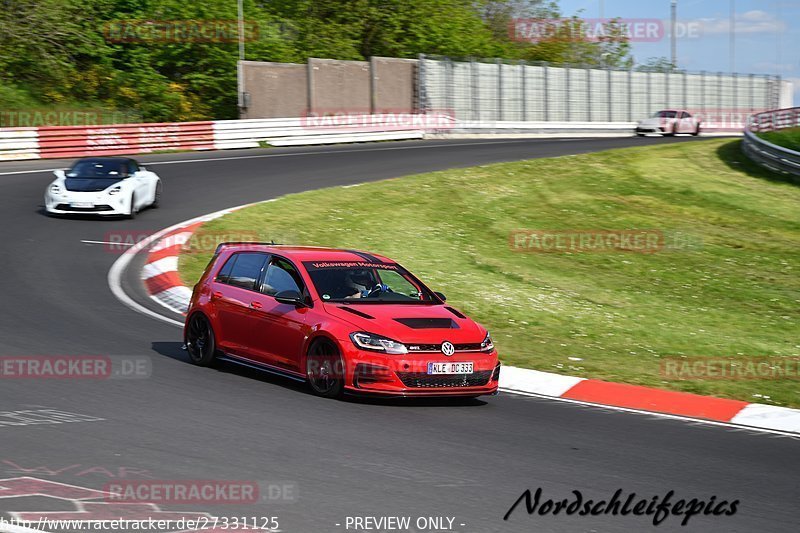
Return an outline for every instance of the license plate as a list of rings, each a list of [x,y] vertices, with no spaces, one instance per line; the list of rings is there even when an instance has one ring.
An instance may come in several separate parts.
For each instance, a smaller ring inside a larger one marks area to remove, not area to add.
[[[90,202],[72,202],[69,206],[76,208],[93,208],[94,204]]]
[[[435,362],[428,362],[427,374],[473,374],[473,362],[447,362],[443,363]]]

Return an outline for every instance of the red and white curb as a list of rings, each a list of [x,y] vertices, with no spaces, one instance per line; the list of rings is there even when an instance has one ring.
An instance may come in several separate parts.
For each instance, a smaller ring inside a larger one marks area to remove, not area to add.
[[[188,226],[176,229],[166,235],[151,248],[141,273],[141,277],[148,293],[156,301],[171,310],[182,314],[186,313],[192,290],[182,284],[178,272],[178,257],[180,252],[189,240],[194,231],[203,223],[196,222]]]
[[[792,435],[800,435],[800,410],[741,401],[563,375],[503,365],[500,378],[500,388],[503,392],[549,398],[561,401],[600,406],[626,411],[652,414],[663,417],[685,419],[707,423],[746,428]],[[119,276],[132,257],[146,246],[151,246],[141,277],[150,296],[161,305],[177,313],[186,314],[192,290],[183,285],[178,274],[178,256],[191,235],[204,223],[252,204],[247,204],[187,221],[164,230],[126,251],[109,272],[109,282],[112,289],[123,302],[136,310],[182,327],[182,323],[160,315],[135,303],[120,289]]]
[[[180,224],[159,233],[157,240],[150,241],[150,246],[146,260],[140,276],[148,293],[156,302],[173,311],[185,315],[193,290],[183,285],[178,272],[178,262],[179,254],[185,247],[194,232],[203,224],[210,221],[247,206],[246,205],[224,210]]]

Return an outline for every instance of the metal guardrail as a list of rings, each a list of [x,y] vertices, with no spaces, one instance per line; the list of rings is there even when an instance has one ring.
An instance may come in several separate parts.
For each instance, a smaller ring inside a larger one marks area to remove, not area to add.
[[[124,124],[104,126],[63,126],[28,128],[0,128],[0,161],[13,160],[79,157],[97,155],[142,154],[168,150],[208,150],[257,147],[264,143],[275,146],[327,144],[384,140],[421,139],[429,128],[452,127],[453,121],[451,117],[438,114],[343,114],[330,116],[271,119],[236,120],[151,124]]]
[[[756,114],[749,117],[744,133],[742,144],[743,151],[747,157],[762,166],[776,172],[800,176],[800,153],[767,141],[756,134],[763,132],[775,131],[788,128],[800,127],[800,107],[776,110]]]
[[[255,119],[155,124],[150,123],[84,127],[64,126],[32,128],[0,128],[0,161],[9,160],[64,158],[105,155],[144,154],[170,150],[214,150],[258,147],[265,143],[272,146],[296,146],[378,141],[441,138],[544,137],[579,137],[632,136],[635,124],[630,122],[574,122],[467,120],[455,120],[448,113],[406,114],[384,114],[331,115],[270,119]]]

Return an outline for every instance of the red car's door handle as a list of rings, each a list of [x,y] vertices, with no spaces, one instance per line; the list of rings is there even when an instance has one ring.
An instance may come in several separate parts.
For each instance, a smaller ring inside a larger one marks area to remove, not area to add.
[[[213,297],[211,298],[222,298],[223,296],[222,292],[216,291],[218,292],[213,292],[211,296]]]
[[[258,302],[259,301],[254,301],[250,303],[250,307],[254,309],[260,309],[263,307],[262,303]]]

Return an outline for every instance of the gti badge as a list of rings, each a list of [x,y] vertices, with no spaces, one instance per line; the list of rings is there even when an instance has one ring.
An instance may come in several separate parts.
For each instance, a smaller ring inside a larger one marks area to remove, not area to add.
[[[444,341],[441,346],[441,350],[444,355],[447,356],[451,356],[455,353],[455,348],[453,344],[452,343],[448,341]]]

